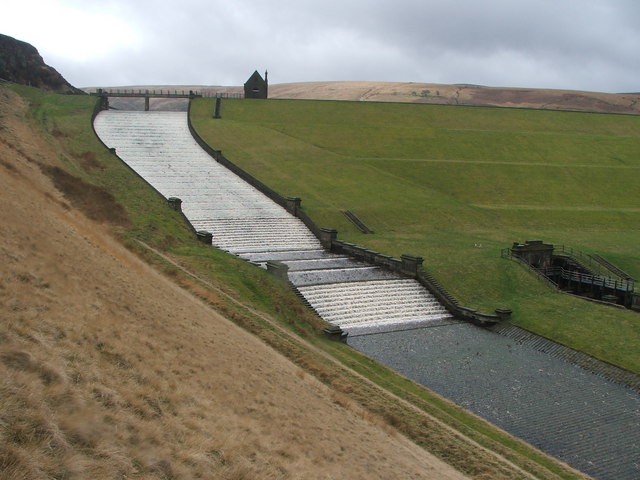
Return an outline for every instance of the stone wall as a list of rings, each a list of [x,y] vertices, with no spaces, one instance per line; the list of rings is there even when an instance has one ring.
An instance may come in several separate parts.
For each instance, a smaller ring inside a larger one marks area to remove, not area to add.
[[[193,127],[189,115],[188,126],[197,143],[217,161],[292,214],[300,219],[320,241],[325,249],[336,253],[346,255],[356,260],[383,268],[415,279],[437,298],[440,303],[453,315],[461,319],[480,325],[489,325],[508,318],[512,312],[508,309],[497,309],[495,314],[482,313],[466,307],[460,306],[457,300],[432,276],[422,266],[423,258],[410,255],[405,255],[398,259],[337,239],[337,231],[330,228],[319,228],[315,223],[301,208],[301,200],[296,197],[284,197],[236,165],[224,156],[221,151],[211,148],[197,133]]]
[[[511,254],[522,259],[527,263],[535,268],[542,269],[546,269],[553,266],[553,259],[554,245],[550,244],[546,244],[539,240],[527,240],[524,244],[514,243],[511,249]]]

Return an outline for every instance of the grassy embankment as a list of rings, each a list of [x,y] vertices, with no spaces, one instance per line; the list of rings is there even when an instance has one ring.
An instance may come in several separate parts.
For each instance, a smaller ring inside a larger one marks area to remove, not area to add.
[[[236,163],[285,196],[300,196],[306,210],[320,226],[337,228],[340,238],[396,257],[405,252],[425,257],[425,265],[464,305],[490,312],[501,305],[514,309],[513,323],[630,370],[640,373],[640,315],[559,294],[514,262],[500,258],[500,250],[519,240],[536,239],[602,255],[640,279],[640,117],[531,110],[326,101],[223,101],[222,120],[211,119],[212,100],[197,100],[192,107],[192,120],[202,137]],[[341,215],[340,210],[354,210],[376,234],[363,235]]]
[[[163,200],[125,167],[100,144],[89,127],[94,100],[87,97],[58,96],[23,87],[11,87],[29,102],[29,121],[34,129],[57,150],[59,163],[69,175],[66,185],[89,184],[97,186],[96,191],[106,191],[112,194],[116,202],[125,209],[128,220],[114,223],[113,231],[128,247],[241,326],[250,331],[335,390],[336,403],[346,407],[353,402],[368,411],[373,421],[388,423],[403,434],[473,478],[513,479],[522,478],[522,472],[500,458],[506,459],[541,479],[570,479],[583,477],[554,460],[439,397],[364,357],[346,346],[327,341],[319,332],[324,324],[306,310],[288,288],[258,269],[231,256],[199,244],[180,216],[168,209]],[[92,203],[72,188],[65,190],[65,182],[56,182],[71,203],[83,209],[87,215],[99,218],[99,211],[92,210]],[[500,457],[495,457],[483,448],[499,453]],[[463,435],[452,434],[451,427]]]

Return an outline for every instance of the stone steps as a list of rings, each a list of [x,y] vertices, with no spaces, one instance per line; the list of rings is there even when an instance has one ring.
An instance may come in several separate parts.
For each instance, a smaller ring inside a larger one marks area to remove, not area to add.
[[[415,327],[416,325],[434,321],[453,320],[447,311],[415,280],[407,279],[389,279],[381,281],[371,281],[347,283],[319,284],[307,286],[298,286],[298,290],[314,308],[322,318],[339,326],[350,333],[354,333],[354,327],[358,327],[360,334],[365,326],[379,326],[384,322],[395,327],[402,325]]]

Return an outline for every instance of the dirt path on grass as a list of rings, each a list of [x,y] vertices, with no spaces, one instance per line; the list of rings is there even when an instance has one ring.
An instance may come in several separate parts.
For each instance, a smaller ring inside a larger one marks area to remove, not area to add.
[[[335,393],[256,338],[245,332],[155,271],[111,237],[106,228],[82,215],[54,186],[55,177],[46,166],[55,166],[56,153],[24,124],[21,100],[0,88],[0,266],[0,467],[0,478],[245,478],[356,479],[382,478],[465,479],[463,475],[387,427],[337,403]]]

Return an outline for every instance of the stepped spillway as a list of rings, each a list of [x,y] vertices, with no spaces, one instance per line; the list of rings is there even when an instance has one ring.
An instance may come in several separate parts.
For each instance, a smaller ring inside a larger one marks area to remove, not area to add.
[[[211,158],[190,135],[185,112],[103,112],[96,117],[94,125],[97,133],[105,144],[116,149],[117,155],[165,197],[176,197],[181,198],[183,211],[196,230],[206,230],[212,233],[214,246],[233,253],[252,252],[292,248],[316,250],[321,248],[320,243],[301,221]]]
[[[108,146],[116,149],[117,155],[164,196],[181,198],[183,212],[195,229],[212,233],[213,245],[264,267],[266,262],[276,260],[289,266],[289,281],[296,286],[312,308],[326,320],[352,334],[409,328],[421,325],[454,322],[450,314],[419,284],[377,267],[360,263],[345,257],[325,252],[317,239],[300,220],[211,158],[193,138],[188,128],[186,112],[138,112],[104,111],[95,118],[94,127],[101,140]]]
[[[298,287],[299,290],[323,318],[348,330],[351,336],[361,332],[370,333],[387,331],[400,327],[404,329],[410,327],[442,325],[453,322],[446,310],[417,281],[410,279],[388,280],[357,282],[342,284],[318,284]]]

